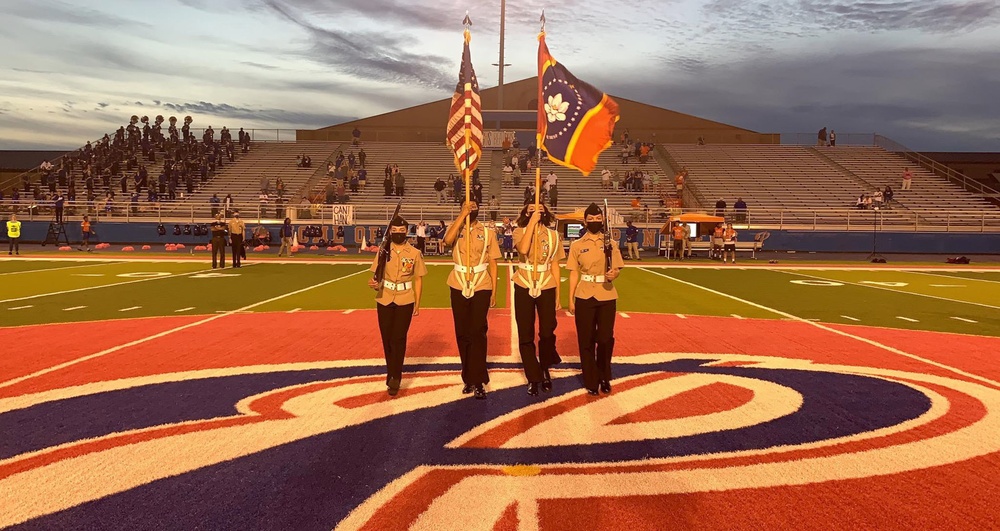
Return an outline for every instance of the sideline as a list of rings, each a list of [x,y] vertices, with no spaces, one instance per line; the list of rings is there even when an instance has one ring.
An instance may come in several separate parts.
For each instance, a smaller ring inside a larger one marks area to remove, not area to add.
[[[365,269],[329,280],[304,288],[283,294],[236,309],[215,315],[142,338],[112,347],[96,353],[84,356],[16,378],[0,383],[0,388],[9,387],[30,379],[63,369],[80,363],[94,359],[131,347],[178,332],[192,328],[225,317],[229,316],[288,297],[292,296],[342,280],[364,273],[368,269]]]
[[[121,262],[116,260],[107,260],[98,262],[72,266],[57,267],[53,268],[35,269],[0,273],[0,276],[13,275],[31,273],[38,273],[63,270],[77,268],[91,267],[103,265],[111,265]]]
[[[859,341],[895,354],[928,364],[980,382],[988,384],[1000,390],[1000,382],[988,378],[964,371],[960,369],[913,354],[901,350],[872,340],[827,326],[818,322],[810,321],[786,312],[766,306],[700,285],[672,277],[668,275],[639,267],[647,272],[688,286],[696,288],[721,296],[764,310],[780,315],[791,320],[806,324],[822,330]]]

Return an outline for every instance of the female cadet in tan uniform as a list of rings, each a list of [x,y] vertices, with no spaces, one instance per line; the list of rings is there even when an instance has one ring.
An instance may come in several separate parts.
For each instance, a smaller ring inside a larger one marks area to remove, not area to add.
[[[497,261],[501,256],[495,233],[477,221],[479,211],[476,202],[465,202],[457,219],[452,223],[444,237],[444,244],[453,246],[454,268],[448,278],[457,345],[462,365],[463,394],[474,393],[475,399],[486,399],[485,386],[489,381],[487,369],[487,317],[489,308],[495,306],[495,293],[497,282]],[[471,254],[467,248],[465,223],[468,219],[471,233]]]
[[[605,393],[611,393],[611,360],[613,352],[617,293],[612,281],[617,278],[624,263],[617,245],[612,245],[611,269],[606,269],[603,228],[604,220],[602,210],[593,202],[585,211],[586,234],[571,244],[566,266],[569,271],[569,310],[575,317],[584,383],[589,395],[597,395],[599,390]]]
[[[542,204],[537,211],[533,203],[523,208],[513,235],[513,241],[519,255],[518,269],[514,276],[514,292],[513,297],[515,317],[519,340],[519,350],[528,384],[527,394],[534,396],[538,395],[539,387],[546,392],[553,390],[548,368],[562,362],[556,350],[555,329],[557,325],[555,312],[559,308],[560,276],[559,261],[565,257],[561,240],[557,232],[549,227],[552,217],[546,207]],[[538,357],[534,341],[536,311],[538,318]]]
[[[391,241],[381,284],[369,278],[369,286],[377,291],[376,302],[378,321],[387,367],[387,391],[390,396],[396,396],[400,387],[405,355],[407,336],[412,317],[418,315],[422,290],[422,277],[428,273],[420,251],[409,244],[406,238],[408,223],[397,215],[390,223],[389,237]],[[370,270],[376,271],[378,264],[378,255]]]

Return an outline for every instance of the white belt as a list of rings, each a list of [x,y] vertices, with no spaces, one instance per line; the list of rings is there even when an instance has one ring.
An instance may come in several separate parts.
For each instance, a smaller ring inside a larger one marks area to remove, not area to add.
[[[580,276],[580,279],[586,282],[601,283],[607,282],[605,275],[587,275],[585,274]]]
[[[412,282],[406,282],[396,283],[388,281],[383,281],[383,287],[392,291],[403,291],[408,290],[412,288],[413,284]]]
[[[460,273],[480,273],[487,270],[488,264],[481,264],[470,268],[466,266],[454,264],[454,270]]]
[[[518,268],[529,272],[533,271],[540,272],[544,272],[549,270],[548,264],[540,264],[536,265],[525,263],[518,264]]]

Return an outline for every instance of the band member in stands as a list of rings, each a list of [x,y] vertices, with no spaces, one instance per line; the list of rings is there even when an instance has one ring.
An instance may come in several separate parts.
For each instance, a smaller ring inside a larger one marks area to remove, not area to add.
[[[737,235],[737,231],[733,229],[732,223],[728,223],[725,230],[723,232],[723,262],[726,263],[730,258],[734,264],[735,263]]]
[[[372,277],[368,280],[369,287],[377,291],[376,302],[378,321],[387,368],[387,391],[390,396],[395,396],[399,391],[405,357],[407,337],[412,317],[418,316],[422,291],[422,277],[428,273],[420,251],[407,242],[407,222],[397,215],[391,222],[389,236],[390,240],[389,255],[386,260],[382,281],[377,283]],[[377,255],[371,267],[373,273],[377,269],[379,259]]]
[[[604,221],[602,210],[593,202],[585,211],[586,234],[571,243],[566,267],[569,271],[569,310],[575,317],[584,383],[589,395],[597,395],[599,390],[605,393],[611,393],[611,362],[614,344],[614,329],[618,294],[612,282],[617,278],[624,264],[621,254],[616,245],[611,246],[611,267],[607,269],[603,229]]]
[[[486,399],[485,385],[489,382],[486,360],[487,356],[487,317],[489,308],[496,305],[495,297],[497,282],[497,261],[501,256],[495,233],[478,222],[479,207],[473,200],[464,204],[459,215],[449,227],[444,238],[444,244],[453,246],[454,269],[450,274],[448,280],[457,344],[462,364],[463,394],[473,393],[476,399]]]
[[[537,396],[540,388],[547,393],[553,390],[549,368],[562,361],[556,350],[556,312],[560,306],[560,272],[559,263],[565,256],[561,240],[557,232],[549,227],[552,221],[552,215],[544,205],[529,204],[523,208],[513,235],[514,244],[518,250],[519,260],[514,278],[514,292],[513,297],[515,317],[519,340],[519,351],[528,385],[527,394]],[[534,340],[536,312],[538,319],[538,357]]]

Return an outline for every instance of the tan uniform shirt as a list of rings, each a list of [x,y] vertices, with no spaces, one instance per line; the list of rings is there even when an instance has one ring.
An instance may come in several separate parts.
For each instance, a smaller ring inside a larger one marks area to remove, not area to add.
[[[245,222],[241,219],[234,219],[229,220],[228,225],[230,236],[234,235],[245,236]]]
[[[427,273],[427,269],[420,251],[408,243],[402,245],[390,245],[390,256],[386,263],[383,280],[399,284],[413,281],[417,277],[424,277]],[[402,291],[396,291],[382,287],[377,291],[376,302],[382,305],[388,305],[394,303],[399,306],[415,303],[415,294],[412,287]],[[377,269],[378,258],[377,255],[370,269],[373,273]]]
[[[460,229],[453,248],[453,262],[458,265],[463,265],[467,267],[473,267],[479,264],[485,251],[486,257],[482,264],[487,266],[482,275],[473,275],[481,278],[472,291],[493,290],[493,279],[491,279],[488,265],[490,260],[496,260],[502,257],[495,233],[491,230],[487,230],[483,224],[477,222],[471,229],[472,242],[471,247],[471,261],[467,255],[466,242],[466,231],[464,227]],[[465,277],[466,273],[459,273],[453,269],[448,278],[447,284],[452,288],[459,290],[463,290],[463,281],[461,277]],[[489,238],[489,247],[486,249],[486,238]]]
[[[587,232],[584,236],[571,243],[566,268],[571,271],[576,271],[581,275],[605,275],[605,256],[603,246],[603,233],[594,234]],[[575,297],[581,299],[593,298],[599,301],[613,300],[618,298],[617,292],[612,282],[596,283],[583,281],[581,277],[578,282],[575,293]],[[624,267],[623,259],[619,250],[615,247],[612,252],[612,267],[617,268]]]
[[[539,265],[547,264],[554,259],[557,262],[565,258],[565,252],[559,236],[557,232],[547,227],[536,227],[536,236],[526,255],[519,255],[519,263],[533,264],[536,251]],[[515,273],[514,278],[515,284],[524,288],[530,288],[528,280],[534,281],[544,276],[547,280],[541,287],[542,290],[555,288],[560,280],[551,274],[551,269],[542,273],[528,271],[518,268]],[[513,233],[513,241],[515,248],[526,234],[526,228],[517,227]],[[553,242],[551,247],[549,241]]]

